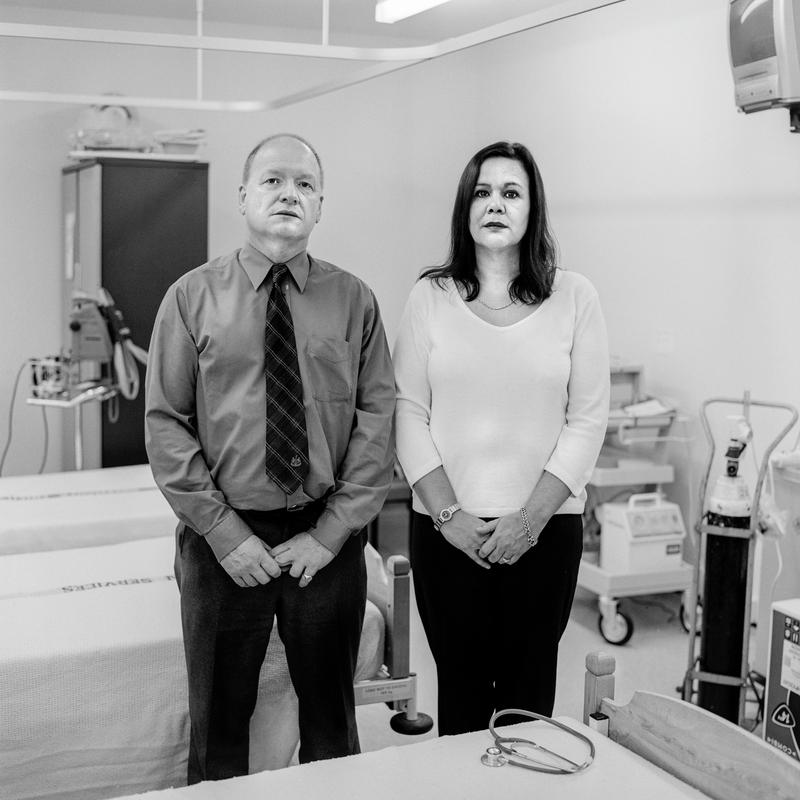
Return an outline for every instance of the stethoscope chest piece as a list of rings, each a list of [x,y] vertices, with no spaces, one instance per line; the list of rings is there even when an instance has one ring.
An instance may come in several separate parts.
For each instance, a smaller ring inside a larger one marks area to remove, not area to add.
[[[495,746],[492,746],[487,748],[485,753],[481,757],[481,763],[486,766],[493,767],[499,767],[503,766],[507,763],[507,759],[499,748]]]

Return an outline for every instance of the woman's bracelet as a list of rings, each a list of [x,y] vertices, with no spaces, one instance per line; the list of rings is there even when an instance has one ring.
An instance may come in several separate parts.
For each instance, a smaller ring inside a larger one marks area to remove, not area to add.
[[[538,538],[533,537],[531,529],[527,511],[525,507],[521,507],[520,512],[523,528],[523,532],[530,547],[532,548],[537,544]]]

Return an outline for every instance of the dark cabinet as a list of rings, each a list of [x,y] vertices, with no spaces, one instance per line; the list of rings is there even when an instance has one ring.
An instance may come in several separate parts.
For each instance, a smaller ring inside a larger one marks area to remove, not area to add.
[[[100,286],[108,291],[124,316],[136,344],[147,350],[157,309],[167,288],[182,274],[208,260],[208,166],[205,162],[100,157],[63,168],[64,248],[64,347],[69,348],[68,317],[72,293],[78,289],[95,296]],[[84,469],[145,463],[147,459],[144,444],[144,367],[140,366],[141,389],[133,401],[119,397],[105,403],[89,402],[81,408]],[[75,468],[74,418],[65,414],[63,468]],[[118,413],[114,414],[114,403],[118,401]]]

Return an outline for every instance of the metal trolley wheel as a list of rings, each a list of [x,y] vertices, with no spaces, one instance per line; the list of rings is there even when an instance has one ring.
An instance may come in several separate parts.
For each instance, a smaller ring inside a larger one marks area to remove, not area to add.
[[[618,611],[612,615],[606,615],[600,614],[598,618],[598,625],[599,631],[604,640],[611,644],[618,645],[622,645],[629,641],[633,633],[634,626],[631,618],[627,615]]]
[[[416,715],[412,720],[404,713],[400,713],[393,715],[390,719],[390,726],[395,732],[407,735],[420,735],[426,733],[432,729],[433,725],[433,719],[428,715],[418,711]]]

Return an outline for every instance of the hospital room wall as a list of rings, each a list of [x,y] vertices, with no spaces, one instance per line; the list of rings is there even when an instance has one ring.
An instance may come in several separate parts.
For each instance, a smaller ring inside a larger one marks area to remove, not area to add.
[[[754,399],[800,404],[800,370],[798,364],[800,277],[800,135],[790,133],[785,109],[743,116],[735,108],[726,41],[727,3],[723,0],[672,0],[668,3],[632,0],[518,37],[485,45],[474,53],[475,96],[482,98],[483,139],[514,136],[530,144],[542,168],[564,266],[586,274],[599,289],[607,321],[612,354],[622,363],[643,365],[646,392],[673,399],[690,420],[672,433],[695,438],[691,443],[670,443],[663,453],[676,465],[677,481],[666,492],[681,503],[689,525],[696,517],[697,485],[708,455],[698,420],[699,405],[708,397],[741,397],[749,389]],[[786,415],[755,415],[756,449],[759,458]],[[715,432],[725,433],[724,421],[715,413]],[[736,412],[736,406],[716,406],[714,411]],[[748,456],[747,473],[754,471]]]
[[[563,265],[588,275],[599,290],[608,322],[612,353],[624,362],[644,365],[647,391],[673,398],[695,421],[699,403],[708,396],[737,396],[749,388],[754,397],[800,403],[800,380],[795,363],[800,272],[794,267],[800,241],[800,137],[789,134],[786,112],[772,111],[746,117],[735,112],[726,53],[724,0],[631,1],[511,37],[274,112],[247,115],[149,110],[140,115],[147,128],[202,127],[208,130],[210,170],[210,253],[218,254],[240,244],[242,230],[235,194],[242,157],[261,135],[286,128],[308,136],[318,147],[327,168],[324,217],[312,240],[312,252],[351,269],[372,284],[382,306],[390,342],[394,338],[405,297],[419,269],[444,257],[453,191],[464,161],[482,144],[498,138],[520,139],[530,145],[542,167]],[[2,104],[0,214],[5,261],[3,268],[0,421],[6,418],[14,372],[23,358],[52,352],[61,337],[57,281],[60,259],[58,174],[66,153],[65,130],[75,123],[77,107]],[[293,71],[292,62],[271,59],[265,73],[251,57],[238,57],[208,78],[236,88],[236,97],[250,97],[266,79],[276,83]],[[4,474],[34,472],[42,449],[39,416],[18,400],[15,440]],[[679,445],[672,454],[683,480],[671,490],[692,514],[687,497],[705,449],[694,423],[691,456]],[[105,65],[97,90],[132,91],[129,64],[122,55]],[[152,82],[169,64],[170,55],[158,51],[138,79],[152,84],[137,93],[163,94]],[[88,70],[88,63],[60,61],[60,71]],[[55,443],[47,469],[61,466]]]
[[[469,54],[461,54],[445,62],[405,71],[279,111],[250,114],[143,109],[136,113],[144,130],[203,127],[209,141],[203,155],[209,162],[209,254],[220,255],[242,244],[244,228],[236,203],[243,159],[254,143],[267,134],[287,129],[308,137],[318,149],[325,167],[326,192],[322,220],[312,240],[310,252],[345,267],[368,281],[381,303],[388,337],[393,342],[405,298],[422,266],[444,258],[452,193],[465,155],[478,145],[474,107],[468,89],[456,108],[444,109],[439,93],[455,72],[458,76],[469,72]],[[5,429],[15,372],[27,357],[55,353],[62,339],[60,273],[62,269],[60,171],[67,159],[67,131],[76,126],[80,106],[1,103],[3,123],[0,127],[0,236],[4,249],[4,290],[0,295],[3,335],[0,339],[0,424]],[[114,90],[140,95],[166,95],[162,76],[173,73],[183,79],[168,90],[184,96],[193,94],[191,62],[178,64],[171,52],[153,48],[143,56],[126,48],[84,48],[80,45],[6,40],[0,51],[0,73],[20,88],[62,90],[78,84],[85,92]],[[268,97],[328,79],[339,66],[270,57],[236,55],[206,64],[206,97],[264,97],[264,84],[269,83]],[[35,473],[42,453],[43,433],[40,411],[24,404],[30,382],[24,372],[15,404],[13,443],[3,475]],[[59,440],[60,410],[48,410],[50,425],[48,472],[62,468]]]

